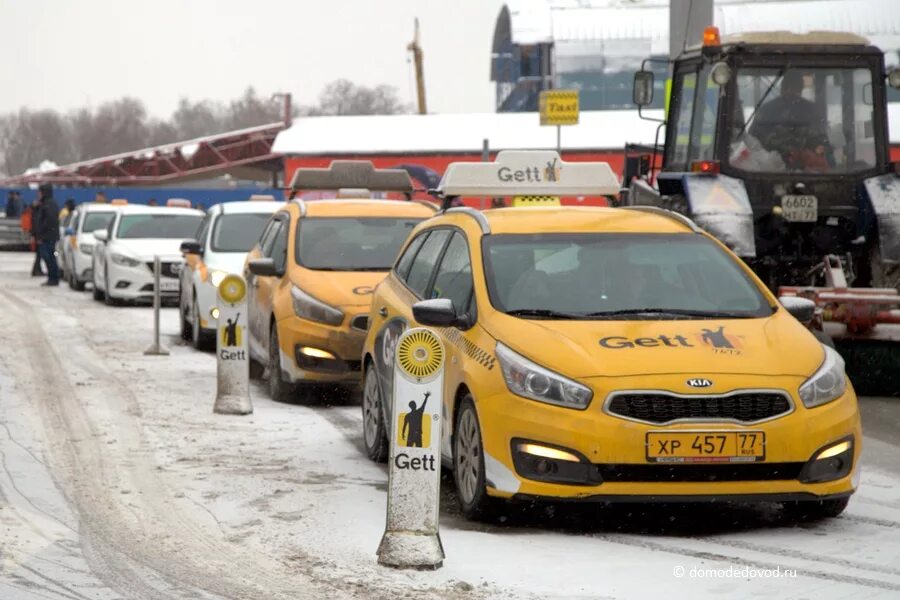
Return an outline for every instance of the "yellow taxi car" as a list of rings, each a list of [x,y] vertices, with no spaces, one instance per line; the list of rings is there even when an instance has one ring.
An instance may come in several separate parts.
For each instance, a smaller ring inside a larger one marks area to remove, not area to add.
[[[497,499],[556,498],[605,501],[775,501],[797,518],[821,518],[840,514],[858,483],[861,436],[857,400],[838,353],[820,343],[800,321],[813,318],[813,303],[794,298],[777,299],[734,254],[683,216],[657,208],[535,207],[483,211],[452,207],[416,227],[390,273],[375,292],[364,351],[363,435],[368,456],[377,461],[386,457],[394,353],[399,334],[410,325],[435,327],[446,348],[441,459],[453,471],[462,511],[469,517],[483,516]],[[565,163],[553,152],[501,152],[495,163],[455,163],[449,167],[438,190],[445,196],[575,196],[615,194],[618,182],[606,163]]]
[[[356,386],[360,383],[360,356],[374,287],[386,276],[401,246],[417,223],[433,215],[436,207],[410,201],[371,199],[373,193],[395,192],[409,195],[414,191],[408,173],[398,170],[376,170],[368,161],[334,161],[329,169],[297,169],[292,182],[293,191],[338,191],[329,199],[293,200],[273,214],[258,243],[248,254],[244,272],[249,284],[248,345],[252,361],[265,366],[271,396],[276,399],[289,399],[299,384],[332,384]]]

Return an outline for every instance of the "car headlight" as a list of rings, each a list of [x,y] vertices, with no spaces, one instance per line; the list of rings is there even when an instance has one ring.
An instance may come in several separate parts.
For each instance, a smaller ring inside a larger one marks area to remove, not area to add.
[[[332,325],[338,325],[342,323],[344,316],[343,312],[314,298],[299,288],[294,286],[291,290],[292,301],[295,314],[299,317]]]
[[[124,266],[133,267],[138,267],[141,263],[140,261],[130,257],[121,254],[115,253],[111,253],[111,260],[115,263]]]
[[[219,270],[211,270],[209,278],[211,283],[214,287],[218,288],[222,281],[228,274],[228,272]]]
[[[594,394],[590,388],[562,376],[536,364],[498,342],[496,346],[496,354],[508,389],[514,394],[538,401],[581,410],[587,408]]]
[[[806,407],[811,408],[822,405],[837,399],[844,394],[847,384],[844,361],[834,349],[823,345],[825,353],[825,359],[817,371],[799,387],[799,396]]]
[[[79,250],[83,253],[87,255],[92,255],[94,247],[93,244],[87,244],[83,243],[79,245]]]

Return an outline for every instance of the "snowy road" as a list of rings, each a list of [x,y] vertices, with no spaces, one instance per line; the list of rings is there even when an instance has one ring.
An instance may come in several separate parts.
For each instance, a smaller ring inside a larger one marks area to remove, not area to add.
[[[31,257],[21,254],[0,255],[0,599],[317,598],[694,598],[699,596],[749,598],[898,598],[900,587],[900,399],[862,399],[865,432],[863,484],[843,517],[817,525],[791,526],[775,507],[674,507],[512,506],[503,524],[487,526],[466,523],[456,513],[451,485],[444,481],[441,535],[448,558],[437,572],[400,572],[376,566],[374,554],[384,525],[386,470],[366,460],[360,446],[360,410],[350,403],[332,405],[323,397],[292,405],[271,402],[261,387],[253,385],[254,414],[245,418],[214,415],[215,361],[211,354],[199,353],[178,343],[176,310],[164,309],[162,329],[170,357],[146,357],[141,353],[151,341],[152,315],[147,307],[108,308],[66,288],[44,289],[26,275]]]

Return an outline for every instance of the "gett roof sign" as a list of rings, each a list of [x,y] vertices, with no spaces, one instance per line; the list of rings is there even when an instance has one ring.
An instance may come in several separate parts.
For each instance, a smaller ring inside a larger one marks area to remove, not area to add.
[[[620,191],[619,180],[606,162],[564,162],[555,151],[500,151],[495,162],[457,162],[449,165],[437,189],[444,196],[474,196],[483,195],[504,196],[517,195],[540,196],[616,195]]]

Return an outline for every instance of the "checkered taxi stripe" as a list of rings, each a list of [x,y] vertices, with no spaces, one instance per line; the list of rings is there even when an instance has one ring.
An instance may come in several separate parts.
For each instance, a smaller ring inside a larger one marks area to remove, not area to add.
[[[444,337],[465,354],[480,364],[488,370],[492,370],[496,361],[495,357],[490,353],[482,349],[463,336],[458,329],[452,328],[442,328],[441,332]]]

